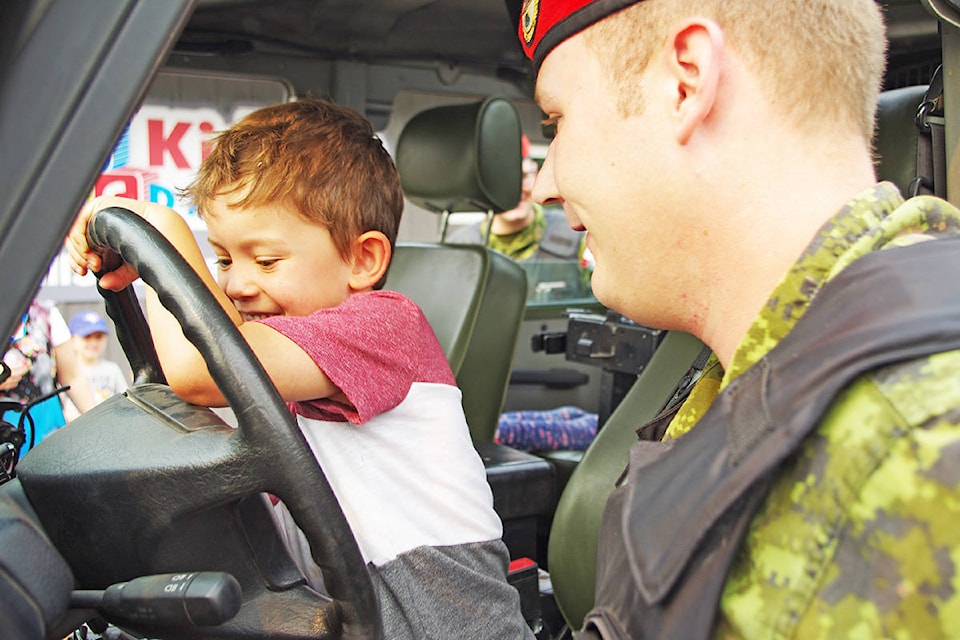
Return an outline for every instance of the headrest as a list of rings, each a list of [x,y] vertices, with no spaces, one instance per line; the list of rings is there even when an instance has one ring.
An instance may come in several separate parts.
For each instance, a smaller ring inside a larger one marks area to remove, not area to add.
[[[916,122],[918,109],[923,101],[927,86],[906,87],[882,92],[879,97],[875,138],[875,148],[877,175],[879,181],[890,181],[896,184],[906,197],[911,182],[917,174],[917,148],[919,131]]]
[[[502,98],[492,97],[475,103],[436,107],[417,114],[404,127],[397,144],[396,162],[405,196],[419,206],[435,212],[480,211],[503,211],[515,207],[520,200],[522,175],[521,164],[521,127],[518,113],[512,103]]]

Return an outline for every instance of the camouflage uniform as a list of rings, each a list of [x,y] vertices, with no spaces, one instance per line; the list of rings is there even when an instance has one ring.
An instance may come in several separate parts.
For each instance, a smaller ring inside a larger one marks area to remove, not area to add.
[[[836,398],[818,428],[782,467],[769,499],[751,523],[750,530],[731,571],[721,599],[717,637],[800,638],[960,637],[960,521],[960,352],[950,352],[882,369],[861,378]],[[741,342],[726,373],[713,358],[665,435],[674,438],[693,428],[719,391],[763,356],[792,329],[822,285],[858,257],[885,247],[960,233],[960,211],[935,198],[919,197],[905,203],[893,185],[883,182],[846,204],[822,229],[775,291]]]
[[[531,259],[536,252],[541,238],[546,230],[547,222],[540,204],[534,204],[534,220],[523,229],[516,233],[506,235],[490,234],[489,247],[501,252],[515,260],[519,261]]]

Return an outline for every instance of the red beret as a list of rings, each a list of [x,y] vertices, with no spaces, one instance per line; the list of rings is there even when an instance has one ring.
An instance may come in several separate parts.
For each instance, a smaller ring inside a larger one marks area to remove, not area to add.
[[[525,55],[532,60],[537,72],[546,55],[560,42],[609,15],[641,0],[523,0],[518,33]]]

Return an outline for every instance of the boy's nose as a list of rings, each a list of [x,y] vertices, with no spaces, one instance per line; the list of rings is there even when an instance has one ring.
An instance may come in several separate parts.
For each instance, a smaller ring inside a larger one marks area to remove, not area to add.
[[[257,293],[258,289],[255,278],[254,278],[242,268],[236,269],[237,265],[233,265],[229,272],[222,274],[220,280],[222,288],[228,297],[234,300],[253,297]]]

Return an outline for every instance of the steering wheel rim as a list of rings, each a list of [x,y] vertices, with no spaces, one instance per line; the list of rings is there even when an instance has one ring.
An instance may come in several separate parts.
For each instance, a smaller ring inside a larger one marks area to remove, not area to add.
[[[219,303],[173,246],[155,229],[135,213],[116,206],[97,211],[87,227],[90,246],[113,251],[137,270],[142,280],[156,291],[160,301],[178,320],[187,339],[201,352],[213,377],[238,420],[235,477],[249,492],[270,492],[282,500],[309,541],[315,562],[322,568],[326,590],[335,603],[345,638],[380,638],[381,626],[376,596],[359,548],[333,491],[295,421],[261,365]],[[139,379],[163,381],[149,331],[138,305],[110,300],[110,292],[101,290],[115,319],[121,343]],[[283,466],[274,462],[283,459]]]

